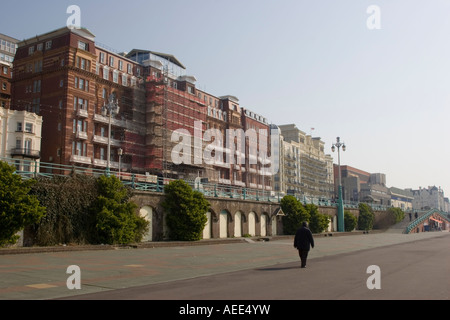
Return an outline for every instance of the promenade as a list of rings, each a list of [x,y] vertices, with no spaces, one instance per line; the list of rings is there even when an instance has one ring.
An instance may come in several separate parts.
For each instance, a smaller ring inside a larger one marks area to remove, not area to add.
[[[256,241],[249,239],[236,239],[232,242],[211,241],[211,245],[204,242],[193,245],[176,244],[152,248],[125,248],[119,249],[48,252],[17,254],[0,254],[0,300],[37,300],[67,298],[96,293],[112,292],[112,290],[136,287],[231,273],[238,271],[270,267],[276,269],[277,265],[288,264],[292,267],[300,266],[298,255],[292,244],[292,237],[285,237],[278,240]],[[315,259],[371,249],[424,241],[440,238],[447,243],[450,241],[450,232],[430,232],[415,234],[406,234],[383,232],[365,234],[339,235],[315,237],[316,245],[309,255],[309,264],[313,264]],[[67,279],[72,275],[67,273],[67,268],[74,265],[80,267],[81,289],[68,290]]]

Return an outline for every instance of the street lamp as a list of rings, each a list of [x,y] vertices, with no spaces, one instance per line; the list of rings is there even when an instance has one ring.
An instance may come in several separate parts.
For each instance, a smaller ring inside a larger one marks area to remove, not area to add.
[[[342,189],[341,178],[340,157],[340,147],[345,152],[346,148],[345,144],[340,142],[340,137],[337,137],[336,141],[337,142],[332,145],[332,152],[335,152],[336,147],[338,150],[338,231],[343,233],[344,229],[344,211],[343,198]]]
[[[107,160],[107,166],[106,171],[108,177],[110,174],[110,168],[111,146],[111,131],[112,117],[119,113],[120,108],[118,104],[118,100],[116,99],[114,94],[110,94],[108,104],[103,106],[102,109],[102,115],[105,116],[109,113],[108,139]]]
[[[121,180],[121,158],[123,154],[123,149],[121,148],[118,149],[119,161],[119,180]]]

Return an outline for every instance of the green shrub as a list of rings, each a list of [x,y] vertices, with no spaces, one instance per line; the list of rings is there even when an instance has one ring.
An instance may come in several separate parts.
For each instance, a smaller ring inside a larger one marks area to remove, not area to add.
[[[14,244],[19,238],[16,234],[25,227],[37,222],[45,215],[46,209],[40,205],[39,200],[33,195],[29,194],[33,185],[36,180],[23,180],[20,175],[15,174],[16,170],[14,166],[10,166],[6,162],[0,161],[0,246],[7,244]]]
[[[97,199],[95,200],[91,209],[96,218],[96,222],[95,226],[97,231],[98,239],[99,243],[116,244],[126,244],[141,241],[143,236],[148,229],[148,221],[137,215],[137,204],[128,201],[131,197],[131,190],[127,188],[114,176],[108,177],[102,176],[97,179],[98,195]]]
[[[201,239],[203,234],[203,230],[206,224],[207,220],[206,214],[210,207],[209,203],[200,192],[194,190],[184,181],[180,180],[176,180],[164,187],[165,197],[162,205],[165,210],[167,215],[166,217],[167,225],[170,230],[169,236],[172,240],[189,241],[196,241]]]
[[[364,203],[360,203],[359,206],[358,228],[360,230],[372,230],[375,217],[373,210],[368,204]]]
[[[357,217],[348,211],[344,211],[344,219],[345,231],[348,232],[349,232],[355,229],[358,220]]]

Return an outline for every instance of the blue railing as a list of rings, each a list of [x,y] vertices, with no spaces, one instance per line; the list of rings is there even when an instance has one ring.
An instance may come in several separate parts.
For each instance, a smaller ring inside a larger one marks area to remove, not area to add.
[[[436,213],[444,219],[450,222],[450,219],[445,215],[447,214],[443,212],[436,209],[431,209],[431,210],[424,214],[420,216],[410,223],[406,228],[405,233],[407,234],[411,232],[412,230],[420,225],[433,214]]]
[[[67,176],[73,174],[82,174],[97,177],[104,175],[113,175],[119,178],[123,184],[133,189],[143,191],[160,192],[164,192],[164,186],[170,183],[173,179],[127,172],[110,171],[109,173],[104,169],[100,169],[43,162],[25,159],[9,158],[0,158],[0,161],[4,161],[11,165],[16,166],[17,170],[16,173],[27,179],[42,177],[50,178],[54,176]],[[230,185],[226,184],[202,183],[192,180],[185,180],[191,187],[209,197],[215,197],[235,199],[274,202],[278,203],[285,194],[278,192]],[[302,195],[294,195],[298,200],[305,204],[314,204],[320,206],[324,206],[337,207],[338,204],[332,199]],[[357,209],[360,202],[344,201],[344,207],[347,209]],[[374,210],[385,211],[390,207],[368,203]]]

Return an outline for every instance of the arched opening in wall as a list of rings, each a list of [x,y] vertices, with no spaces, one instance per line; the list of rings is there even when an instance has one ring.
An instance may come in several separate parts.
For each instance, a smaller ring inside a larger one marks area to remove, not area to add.
[[[273,215],[271,219],[271,226],[272,236],[278,235],[277,234],[277,224],[278,220],[276,215]]]
[[[252,211],[248,215],[248,225],[249,233],[251,236],[255,236],[256,234],[256,213]]]
[[[144,218],[145,220],[149,222],[148,229],[147,233],[143,236],[142,241],[143,242],[152,241],[153,239],[152,231],[153,227],[152,225],[153,215],[153,208],[152,208],[148,206],[145,206],[141,208],[139,212],[140,217]]]
[[[267,236],[267,229],[269,220],[268,217],[267,213],[263,213],[261,216],[260,223],[260,229],[261,227],[260,234],[262,236]]]
[[[228,211],[224,210],[222,210],[219,216],[219,238],[227,238],[228,236],[228,215],[229,215]]]
[[[241,211],[237,211],[235,214],[234,219],[234,236],[237,237],[242,237],[242,220],[243,216]]]
[[[209,210],[206,214],[207,218],[207,221],[203,230],[203,239],[210,239],[212,236],[212,214]]]

